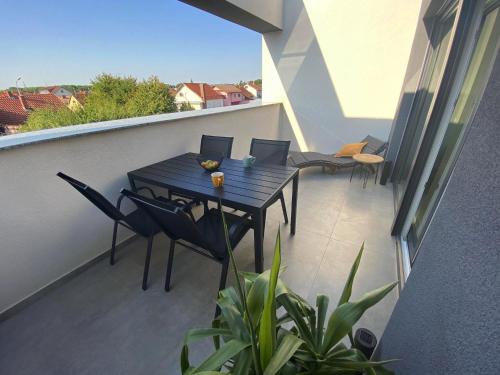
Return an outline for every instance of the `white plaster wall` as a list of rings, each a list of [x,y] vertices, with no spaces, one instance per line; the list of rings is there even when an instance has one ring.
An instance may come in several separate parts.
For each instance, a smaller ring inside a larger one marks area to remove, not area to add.
[[[183,86],[177,93],[175,97],[175,103],[178,104],[185,103],[189,102],[195,109],[202,109],[202,104],[203,104],[200,97],[195,93],[191,90],[185,86]]]
[[[0,150],[0,194],[1,204],[0,227],[0,312],[19,302],[33,293],[109,249],[111,244],[112,222],[75,190],[55,175],[59,170],[87,183],[101,192],[115,203],[121,187],[128,187],[127,172],[189,151],[197,152],[202,134],[234,136],[233,157],[240,158],[247,154],[252,137],[267,138],[276,138],[278,134],[279,108],[278,104],[263,106],[241,106],[170,115],[163,115],[166,121],[147,124],[151,120],[159,116],[144,117],[144,125],[31,144]],[[124,230],[119,235],[121,241],[132,233]],[[55,129],[39,132],[38,139],[52,131],[59,132]]]
[[[263,101],[283,101],[281,136],[293,139],[295,149],[311,150],[333,153],[344,143],[357,141],[369,134],[386,140],[394,117],[418,20],[421,0],[362,0],[355,2],[348,0],[288,0],[283,2],[283,31],[264,34],[262,46]]]
[[[258,97],[258,91],[254,88],[248,84],[244,86],[245,89],[251,93],[254,97]]]
[[[215,99],[213,100],[207,100],[206,103],[206,107],[209,108],[223,107],[224,105],[224,100],[222,99]]]

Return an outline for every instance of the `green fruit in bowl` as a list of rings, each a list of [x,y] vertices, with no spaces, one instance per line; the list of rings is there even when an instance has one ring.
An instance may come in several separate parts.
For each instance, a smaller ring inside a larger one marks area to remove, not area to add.
[[[219,162],[217,161],[211,160],[208,160],[201,162],[201,166],[206,169],[211,170],[215,169],[219,166]]]

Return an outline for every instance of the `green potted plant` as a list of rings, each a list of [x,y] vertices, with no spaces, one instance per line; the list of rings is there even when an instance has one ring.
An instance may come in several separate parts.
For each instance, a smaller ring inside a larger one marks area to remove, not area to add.
[[[353,347],[352,327],[361,317],[366,310],[376,304],[396,286],[396,282],[384,286],[364,295],[358,301],[350,302],[353,282],[362,256],[364,246],[362,246],[353,265],[336,308],[327,320],[328,296],[318,295],[315,308],[287,287],[279,278],[281,262],[281,247],[280,234],[278,230],[271,269],[259,274],[238,271],[227,236],[227,229],[224,224],[231,263],[236,277],[236,288],[230,287],[220,291],[217,303],[221,312],[214,320],[211,328],[193,329],[186,333],[181,355],[181,369],[183,375],[199,374],[204,375],[226,374],[241,375],[348,374],[388,374],[393,373],[382,366],[390,361],[372,361],[359,350]],[[194,367],[189,360],[189,345],[196,341],[212,337],[215,351],[200,364]],[[347,346],[342,342],[348,336],[351,346]]]

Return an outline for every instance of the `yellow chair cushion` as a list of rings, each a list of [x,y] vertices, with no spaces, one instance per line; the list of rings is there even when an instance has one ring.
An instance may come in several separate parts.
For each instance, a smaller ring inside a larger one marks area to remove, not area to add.
[[[336,153],[334,157],[352,157],[353,155],[361,153],[363,148],[369,143],[367,142],[361,142],[363,143],[358,143],[346,144],[342,146],[341,150]]]

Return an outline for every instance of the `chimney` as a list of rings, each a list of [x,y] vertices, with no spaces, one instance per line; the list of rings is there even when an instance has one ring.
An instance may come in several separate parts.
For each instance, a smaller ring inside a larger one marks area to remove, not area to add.
[[[23,97],[23,95],[19,92],[18,96],[19,102],[20,100],[21,105],[25,111],[28,111],[28,109],[26,105],[25,104]]]
[[[202,83],[199,84],[201,98],[202,98],[203,105],[207,104],[205,102],[205,101],[204,84]]]

